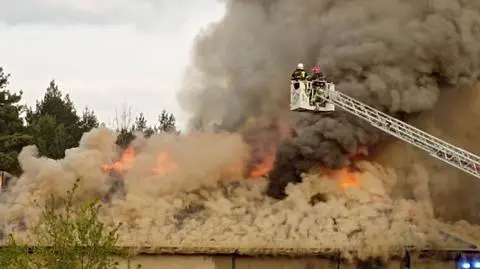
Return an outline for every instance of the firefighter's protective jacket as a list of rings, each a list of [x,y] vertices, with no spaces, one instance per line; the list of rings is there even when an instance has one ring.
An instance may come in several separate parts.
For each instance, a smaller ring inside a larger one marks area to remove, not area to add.
[[[291,80],[307,80],[308,78],[308,74],[305,70],[297,69],[292,73]]]

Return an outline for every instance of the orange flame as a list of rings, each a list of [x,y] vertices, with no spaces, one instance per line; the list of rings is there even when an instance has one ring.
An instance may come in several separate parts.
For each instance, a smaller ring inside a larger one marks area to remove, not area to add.
[[[252,169],[249,174],[250,177],[259,177],[264,176],[269,173],[272,169],[274,164],[275,159],[275,155],[273,154],[268,154],[264,156],[263,160]]]
[[[178,169],[178,165],[172,161],[167,153],[163,152],[162,152],[158,155],[157,160],[157,164],[155,168],[154,169],[154,173],[163,175],[174,171]]]
[[[337,174],[340,179],[340,184],[344,189],[349,188],[353,188],[358,187],[359,183],[359,176],[358,174],[354,172],[349,170],[348,168],[345,168],[338,171]]]
[[[119,173],[131,169],[133,164],[133,159],[135,155],[135,151],[133,148],[129,147],[123,152],[121,159],[121,160],[117,161],[112,164],[103,164],[101,168],[105,172],[110,172],[114,171]]]
[[[335,170],[331,169],[322,169],[325,174],[336,180],[338,180],[340,186],[344,189],[351,188],[355,188],[359,186],[360,178],[359,174],[355,172],[350,168],[349,167],[345,167],[345,168]]]
[[[121,173],[125,172],[129,170],[133,167],[133,160],[135,156],[135,151],[132,147],[128,147],[123,153],[120,160],[116,161],[112,164],[102,164],[101,168],[103,172],[114,172]],[[178,170],[178,165],[172,161],[167,153],[161,152],[158,156],[156,165],[151,172],[162,175],[175,171],[177,168]]]
[[[335,169],[337,170],[329,169],[323,169],[323,171],[331,177],[338,181],[340,186],[344,189],[351,188],[358,188],[360,181],[360,174],[354,170],[354,166],[345,167],[341,169]],[[352,161],[355,159],[364,157],[369,155],[369,151],[368,147],[364,146],[359,146],[356,150],[347,154],[347,158]]]

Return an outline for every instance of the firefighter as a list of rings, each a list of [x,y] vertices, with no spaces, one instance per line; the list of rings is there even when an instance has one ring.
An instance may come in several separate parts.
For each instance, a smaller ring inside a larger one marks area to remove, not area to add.
[[[296,70],[292,73],[291,80],[307,80],[308,78],[308,73],[305,71],[303,63],[299,63],[297,66]]]
[[[325,77],[319,66],[315,66],[312,68],[312,72],[313,74],[310,78],[311,81],[318,80],[325,80]]]

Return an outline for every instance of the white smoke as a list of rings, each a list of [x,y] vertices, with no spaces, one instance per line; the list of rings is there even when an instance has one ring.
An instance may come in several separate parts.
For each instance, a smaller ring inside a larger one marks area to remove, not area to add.
[[[242,179],[239,164],[244,164],[247,147],[239,136],[232,134],[199,134],[192,136],[155,136],[149,139],[141,138],[132,143],[139,153],[133,159],[131,169],[123,174],[126,196],[118,193],[105,203],[102,212],[102,219],[112,227],[120,222],[124,224],[120,230],[121,244],[131,246],[175,247],[192,248],[238,248],[256,251],[263,248],[309,250],[338,250],[349,256],[351,251],[360,257],[381,256],[387,257],[405,245],[424,246],[428,244],[441,244],[438,231],[432,228],[434,222],[428,190],[428,176],[418,167],[416,177],[410,181],[413,199],[392,198],[390,194],[395,183],[395,172],[367,162],[357,164],[363,170],[357,187],[344,189],[340,186],[341,180],[315,175],[305,175],[303,183],[286,187],[288,196],[285,200],[277,201],[264,195],[266,184],[265,179]],[[63,195],[73,184],[76,178],[81,178],[77,199],[80,203],[84,198],[107,194],[112,178],[101,170],[101,166],[109,161],[115,154],[115,133],[102,127],[84,135],[79,147],[68,151],[65,159],[56,161],[38,157],[34,146],[24,148],[19,158],[24,172],[10,191],[2,196],[0,222],[5,231],[21,235],[38,220],[40,212],[35,203],[42,204],[50,194]],[[154,172],[158,164],[158,158],[165,152],[171,153],[170,157],[178,166],[178,170],[162,175]]]

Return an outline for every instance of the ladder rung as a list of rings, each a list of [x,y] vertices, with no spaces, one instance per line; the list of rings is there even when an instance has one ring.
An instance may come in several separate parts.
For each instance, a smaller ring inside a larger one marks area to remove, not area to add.
[[[450,144],[408,124],[371,107],[340,92],[332,90],[327,90],[320,96],[325,100],[333,103],[348,112],[356,116],[365,120],[375,127],[409,143],[429,153],[434,157],[439,159],[480,179],[480,157],[477,156],[463,149]]]

